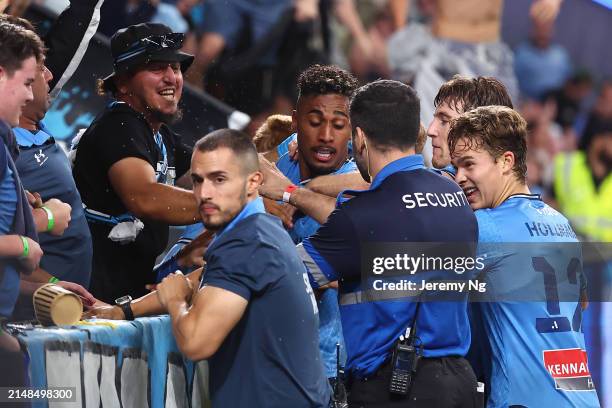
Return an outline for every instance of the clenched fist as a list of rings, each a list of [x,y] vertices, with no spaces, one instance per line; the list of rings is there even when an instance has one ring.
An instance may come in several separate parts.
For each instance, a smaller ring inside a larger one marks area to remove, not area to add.
[[[53,235],[59,236],[62,235],[69,224],[71,219],[71,207],[70,205],[59,200],[54,198],[52,198],[44,203],[44,206],[48,208],[52,212],[54,219],[54,225],[51,231],[48,231]]]

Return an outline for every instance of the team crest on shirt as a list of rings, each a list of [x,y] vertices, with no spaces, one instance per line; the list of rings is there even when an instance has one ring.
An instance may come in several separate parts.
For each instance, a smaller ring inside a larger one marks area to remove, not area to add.
[[[556,389],[566,391],[594,391],[595,387],[588,367],[587,355],[586,351],[579,348],[571,349],[543,350],[543,361],[546,369],[554,380]]]
[[[34,153],[34,157],[38,165],[41,166],[48,160],[48,158],[42,151],[40,148],[38,153]]]

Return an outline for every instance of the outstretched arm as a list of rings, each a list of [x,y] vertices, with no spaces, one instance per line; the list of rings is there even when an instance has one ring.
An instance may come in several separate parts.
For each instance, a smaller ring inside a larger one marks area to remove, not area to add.
[[[369,189],[370,184],[366,182],[358,172],[351,172],[353,173],[335,174],[324,175],[315,178],[305,185],[307,188],[318,193],[336,198],[343,190],[364,190]]]
[[[297,208],[320,223],[324,223],[328,216],[332,213],[335,208],[335,198],[314,192],[304,188],[300,188],[291,193],[289,203]],[[292,185],[291,181],[284,176],[273,164],[260,155],[260,166],[261,170],[264,175],[264,182],[259,189],[260,194],[272,200],[281,200],[285,191],[288,186]]]
[[[142,317],[167,313],[167,309],[159,301],[156,291],[155,291],[136,299],[131,302],[131,307],[134,317]],[[83,315],[83,318],[99,318],[115,320],[124,320],[125,316],[122,310],[119,306],[107,304],[99,301],[94,307]],[[203,269],[199,268],[186,276],[189,281],[194,294],[199,285],[199,282]]]
[[[134,157],[127,157],[113,164],[109,169],[108,174],[111,184],[127,209],[137,217],[147,218],[173,225],[185,225],[194,223],[200,219],[195,199],[191,191],[163,184],[157,182],[154,170],[149,163],[142,159]]]

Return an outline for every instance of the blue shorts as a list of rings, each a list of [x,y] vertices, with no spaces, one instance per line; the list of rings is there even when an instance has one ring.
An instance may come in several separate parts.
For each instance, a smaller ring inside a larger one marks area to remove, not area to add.
[[[220,35],[224,38],[227,48],[231,49],[235,48],[244,29],[248,29],[252,40],[255,43],[269,31],[279,19],[285,10],[292,6],[292,0],[206,0],[203,8],[204,18],[201,30],[205,33],[215,33]]]

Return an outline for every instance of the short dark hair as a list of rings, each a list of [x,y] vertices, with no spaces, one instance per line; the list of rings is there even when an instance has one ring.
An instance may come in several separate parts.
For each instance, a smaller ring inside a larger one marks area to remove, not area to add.
[[[13,75],[15,71],[21,68],[23,61],[34,56],[38,63],[44,59],[44,46],[41,40],[36,33],[19,25],[4,21],[0,23],[0,65],[6,70],[9,75]]]
[[[24,28],[31,31],[35,32],[35,29],[32,23],[28,20],[24,18],[11,15],[12,14],[6,14],[0,13],[0,23],[8,23],[23,27]]]
[[[524,183],[526,179],[527,168],[526,164],[527,150],[526,140],[527,136],[527,123],[517,111],[504,106],[485,106],[476,108],[464,113],[451,122],[448,138],[449,148],[452,156],[455,150],[458,140],[464,138],[467,149],[476,149],[483,148],[497,160],[505,151],[513,152],[515,161],[513,171],[518,180]]]
[[[242,168],[243,174],[248,174],[259,170],[259,162],[257,150],[250,137],[245,133],[241,131],[232,129],[224,128],[212,132],[199,139],[195,145],[195,150],[202,152],[207,152],[214,151],[220,148],[227,148],[231,150],[238,159]]]
[[[415,145],[420,125],[420,100],[414,89],[400,82],[392,80],[378,80],[363,86],[356,90],[350,103],[350,116],[353,133],[357,127],[361,128],[378,149],[383,150],[390,148],[406,149]]]
[[[302,97],[314,95],[339,94],[350,98],[357,86],[357,80],[350,72],[333,65],[321,65],[317,64],[309,67],[299,75],[297,83],[298,95],[298,99]]]
[[[443,84],[440,88],[434,100],[434,106],[436,107],[445,102],[451,107],[459,113],[468,111],[477,107],[497,105],[513,108],[512,100],[505,87],[498,79],[491,77],[485,77],[481,76],[473,78],[458,75],[454,75],[452,79]]]

